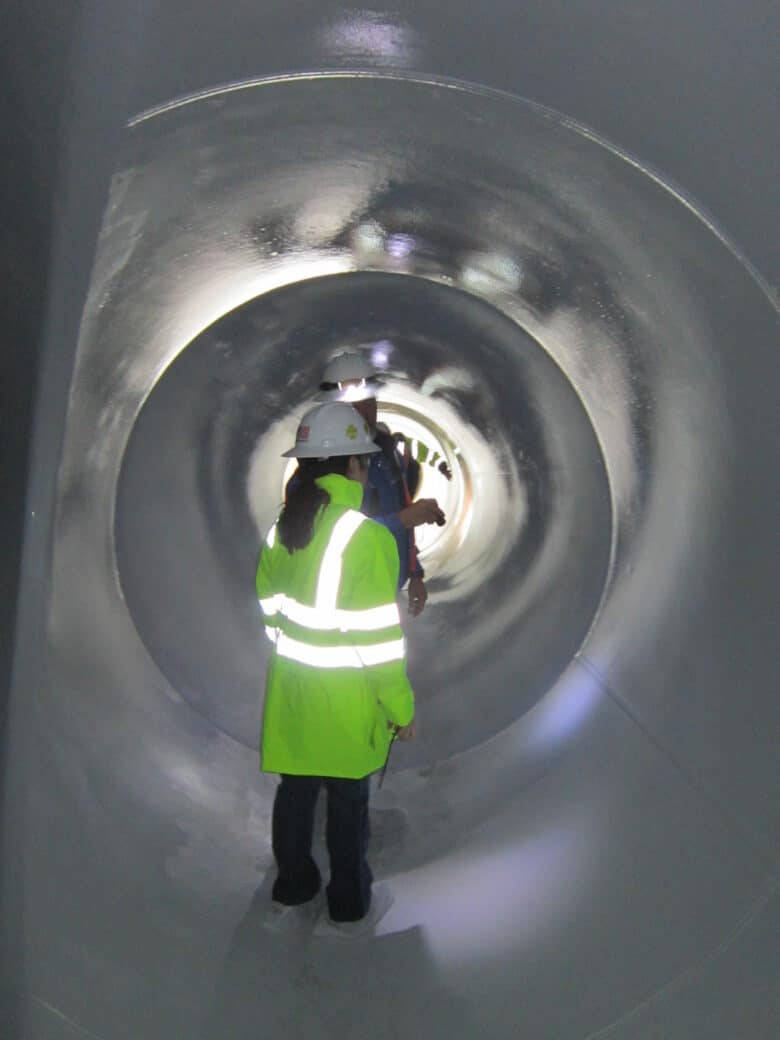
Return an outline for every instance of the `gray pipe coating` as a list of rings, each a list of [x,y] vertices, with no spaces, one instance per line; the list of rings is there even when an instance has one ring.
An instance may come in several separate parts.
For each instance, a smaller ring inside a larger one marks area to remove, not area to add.
[[[740,167],[726,138],[709,164],[690,143],[711,98],[727,110],[710,66],[736,39],[691,11],[671,35],[673,10],[607,12],[579,2],[563,27],[555,4],[518,12],[486,9],[479,39],[466,13],[428,3],[421,12],[307,8],[297,19],[275,6],[261,18],[238,5],[217,33],[211,9],[131,15],[116,3],[103,21],[128,19],[123,86],[74,108],[73,141],[93,132],[107,149],[75,184],[53,259],[50,316],[38,406],[29,517],[11,708],[6,831],[24,960],[23,1036],[115,1038],[404,1035],[569,1038],[775,1037],[778,1025],[778,705],[774,667],[779,559],[777,298],[719,225],[655,167],[730,217],[729,233],[771,274],[779,213],[755,192],[734,197]],[[328,357],[344,344],[371,347],[386,368],[388,421],[411,421],[443,444],[454,467],[448,533],[427,551],[431,601],[423,617],[406,625],[422,735],[397,748],[373,810],[372,863],[397,900],[369,944],[337,946],[304,933],[270,937],[259,924],[271,874],[269,815],[275,780],[256,771],[264,655],[253,592],[253,562],[284,482],[280,452]],[[775,83],[759,34],[746,18],[739,39],[756,50],[752,76],[733,80],[758,123],[769,111],[761,87]],[[711,33],[714,52],[691,57],[699,79],[675,108],[680,41]],[[642,76],[663,86],[663,119],[646,110]],[[68,242],[79,251],[76,298],[63,292]],[[608,79],[621,77],[634,59],[617,115]],[[93,257],[90,227],[102,225]]]

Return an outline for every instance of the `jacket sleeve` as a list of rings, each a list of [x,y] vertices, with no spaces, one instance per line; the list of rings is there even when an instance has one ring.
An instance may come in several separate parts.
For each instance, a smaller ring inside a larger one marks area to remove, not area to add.
[[[405,726],[414,718],[414,696],[406,671],[405,649],[397,603],[398,555],[394,539],[386,529],[373,521],[366,521],[359,528],[349,547],[338,604],[349,610],[355,610],[367,618],[372,611],[378,618],[374,626],[354,632],[352,638],[356,651],[364,661],[364,676],[388,719],[396,725]]]
[[[278,600],[273,582],[273,562],[275,531],[275,524],[261,552],[256,573],[256,592],[262,613],[266,635],[272,642],[276,641],[278,618]]]

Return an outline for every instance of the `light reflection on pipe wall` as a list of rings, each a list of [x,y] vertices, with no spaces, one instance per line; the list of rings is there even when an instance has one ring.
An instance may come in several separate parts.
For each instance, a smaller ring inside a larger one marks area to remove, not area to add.
[[[369,61],[373,64],[400,67],[413,64],[420,49],[421,43],[419,32],[398,16],[388,12],[368,10],[349,11],[329,21],[318,33],[318,48],[341,63]]]
[[[381,936],[421,926],[429,948],[439,963],[455,965],[532,950],[542,934],[549,935],[557,926],[561,927],[590,885],[598,849],[598,836],[593,815],[585,813],[577,817],[558,821],[553,825],[536,829],[517,840],[492,849],[478,845],[476,850],[439,860],[435,864],[392,879],[397,902],[377,931]],[[505,826],[506,833],[524,833],[523,822],[515,820]]]

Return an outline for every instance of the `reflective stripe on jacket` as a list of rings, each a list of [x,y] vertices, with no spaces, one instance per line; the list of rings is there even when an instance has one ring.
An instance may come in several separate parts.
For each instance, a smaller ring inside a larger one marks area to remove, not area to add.
[[[262,742],[262,767],[266,772],[358,778],[380,769],[385,760],[390,737],[387,722],[408,725],[414,713],[413,695],[406,673],[404,644],[397,603],[398,555],[392,534],[357,511],[362,499],[362,486],[336,473],[316,480],[331,498],[315,519],[312,539],[306,547],[289,554],[272,529],[259,561],[256,586],[272,648],[267,677]]]

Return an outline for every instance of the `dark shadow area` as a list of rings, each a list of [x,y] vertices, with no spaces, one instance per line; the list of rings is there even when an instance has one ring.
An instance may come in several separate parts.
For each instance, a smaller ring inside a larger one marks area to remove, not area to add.
[[[20,962],[21,886],[17,860],[10,857],[6,846],[11,816],[20,812],[20,806],[6,803],[5,782],[7,763],[8,704],[13,660],[17,596],[25,519],[24,510],[35,384],[45,319],[59,154],[62,101],[67,89],[68,60],[78,5],[74,0],[53,4],[44,0],[4,3],[0,39],[0,124],[3,128],[3,159],[0,168],[0,326],[3,335],[0,353],[0,577],[0,803],[4,808],[0,837],[0,891],[4,894],[0,944],[0,1019],[4,1040],[10,1040],[21,1032]]]
[[[54,5],[41,0],[24,3],[14,1],[3,6],[3,30],[0,36],[0,124],[3,128],[3,161],[0,176],[0,284],[0,327],[3,331],[0,358],[0,483],[3,508],[0,514],[0,589],[0,717],[4,728],[13,648],[13,633],[24,518],[24,504],[37,358],[44,326],[59,152],[62,104],[67,88],[68,57],[78,4],[71,0]]]
[[[271,935],[264,928],[272,878],[266,878],[255,894],[246,913],[233,934],[216,985],[213,1001],[197,1040],[256,1040],[261,1036],[295,1039],[318,1037],[338,1040],[364,1040],[368,1036],[381,1040],[423,1036],[437,1038],[479,1035],[479,1024],[465,1003],[440,983],[420,927],[389,935],[369,936],[356,940],[324,939],[312,935],[312,927],[300,926],[287,934]]]

